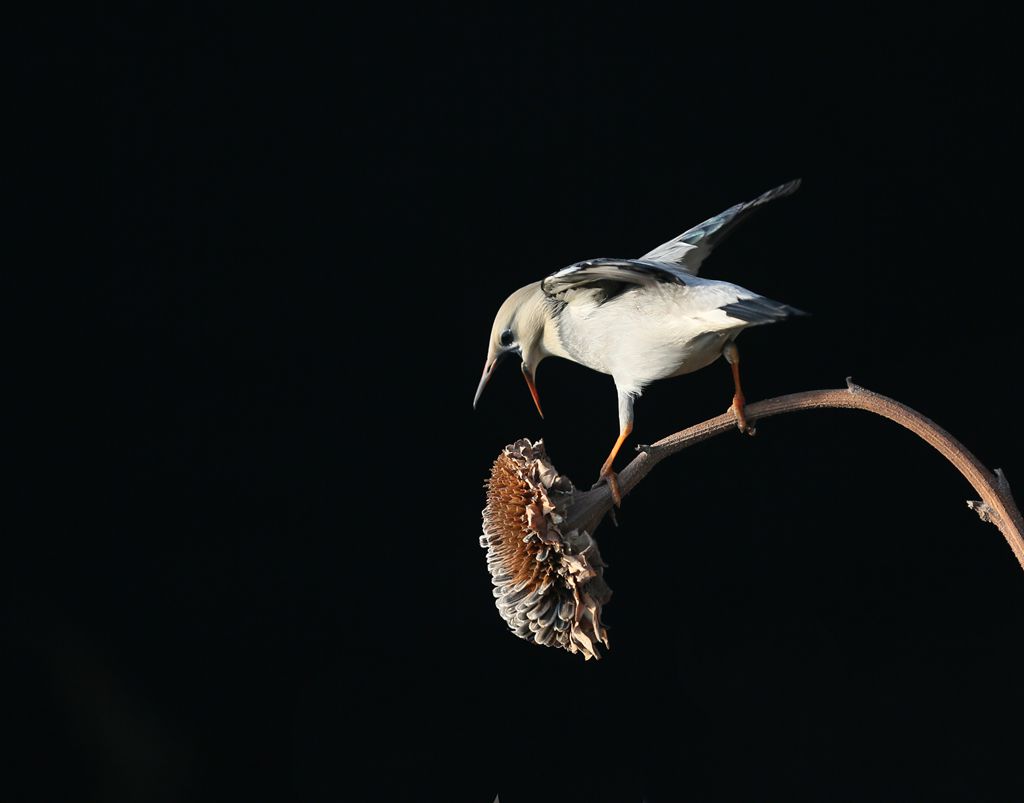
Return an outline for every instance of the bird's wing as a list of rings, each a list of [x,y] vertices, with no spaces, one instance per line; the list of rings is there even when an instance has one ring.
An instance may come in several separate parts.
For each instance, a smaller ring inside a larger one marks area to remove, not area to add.
[[[710,331],[734,329],[738,326],[751,326],[777,322],[793,315],[807,315],[802,310],[772,300],[730,283],[696,277],[674,264],[646,260],[594,259],[573,264],[550,275],[541,282],[542,292],[557,302],[569,303],[575,296],[574,290],[588,292],[591,301],[601,306],[632,287],[674,283],[688,288],[685,313],[694,319],[703,321]]]
[[[559,298],[569,291],[584,289],[599,291],[606,299],[618,294],[631,286],[648,286],[660,283],[673,282],[686,285],[689,273],[673,263],[662,263],[645,260],[635,260],[602,258],[583,261],[566,267],[546,277],[541,284],[542,291],[549,297]]]
[[[698,225],[647,253],[640,259],[658,262],[671,263],[690,274],[697,275],[703,261],[720,241],[742,221],[746,219],[754,210],[771,201],[793,194],[800,185],[800,178],[767,191],[753,200],[735,205]]]

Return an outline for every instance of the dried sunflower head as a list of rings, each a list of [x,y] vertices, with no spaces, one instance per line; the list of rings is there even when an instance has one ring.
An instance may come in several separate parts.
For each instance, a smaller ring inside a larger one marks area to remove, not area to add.
[[[560,526],[575,490],[568,478],[558,474],[544,451],[543,441],[520,440],[504,449],[494,463],[487,486],[487,505],[483,511],[483,533],[479,543],[487,550],[487,563],[494,585],[493,591],[499,613],[516,635],[534,643],[563,648],[573,653],[581,652],[586,659],[601,657],[597,644],[609,647],[607,633],[601,622],[601,609],[613,593],[602,578],[604,565],[593,537],[582,529],[562,533]]]

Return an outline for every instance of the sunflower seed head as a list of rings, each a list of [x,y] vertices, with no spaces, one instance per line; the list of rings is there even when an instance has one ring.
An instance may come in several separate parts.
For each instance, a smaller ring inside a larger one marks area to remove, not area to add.
[[[595,540],[588,532],[574,529],[563,533],[560,527],[575,490],[568,478],[558,473],[544,451],[543,441],[520,440],[506,447],[495,461],[487,485],[487,504],[483,511],[483,535],[479,542],[487,551],[487,565],[491,574],[498,611],[513,632],[528,641],[581,653],[586,660],[600,658],[599,643],[609,648],[606,630],[601,621],[601,609],[613,594],[603,579],[604,565]]]

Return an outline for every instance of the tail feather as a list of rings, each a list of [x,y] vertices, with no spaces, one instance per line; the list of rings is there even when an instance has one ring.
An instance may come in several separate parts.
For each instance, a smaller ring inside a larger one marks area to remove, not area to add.
[[[760,296],[754,298],[744,299],[725,305],[719,308],[729,316],[747,323],[749,325],[757,325],[778,322],[794,316],[807,316],[809,313],[789,305]]]

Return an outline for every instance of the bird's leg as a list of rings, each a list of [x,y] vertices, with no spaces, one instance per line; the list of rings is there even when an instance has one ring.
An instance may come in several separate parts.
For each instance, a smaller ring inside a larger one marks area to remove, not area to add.
[[[598,484],[602,481],[607,482],[612,495],[615,506],[620,508],[622,498],[617,476],[611,467],[621,447],[633,429],[633,394],[618,389],[618,398],[620,433],[608,457],[602,467],[599,475]]]
[[[621,492],[618,483],[617,475],[612,468],[613,463],[622,445],[633,429],[631,422],[626,428],[621,431],[609,455],[601,469],[599,477],[599,482],[603,480],[607,482],[613,498],[616,507],[621,507]]]
[[[745,397],[742,391],[739,370],[739,355],[738,350],[734,342],[730,341],[724,348],[722,353],[731,368],[734,382],[735,390],[730,408],[736,415],[738,429],[742,432],[753,434],[753,429],[749,429],[745,413]]]

